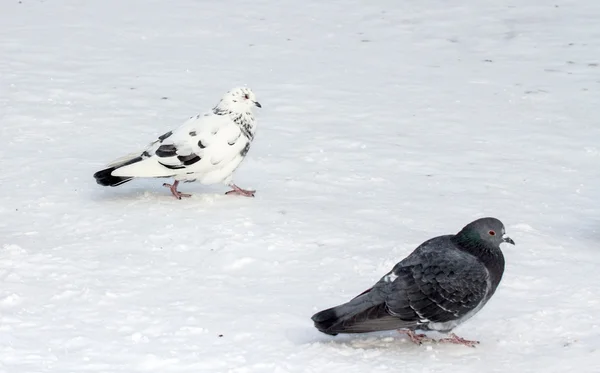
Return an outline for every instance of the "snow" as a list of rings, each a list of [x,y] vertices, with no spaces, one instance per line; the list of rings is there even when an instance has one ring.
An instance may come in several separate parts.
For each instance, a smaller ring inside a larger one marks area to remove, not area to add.
[[[592,0],[546,2],[541,0],[502,1],[287,1],[99,0],[77,1],[3,0],[0,6],[0,215],[0,372],[15,373],[54,372],[277,372],[506,372],[596,372],[600,370],[599,176],[600,2]],[[309,318],[314,312],[344,302],[369,287],[426,238],[455,232],[481,215],[500,217],[517,246],[504,247],[507,267],[498,291],[482,311],[455,331],[462,337],[482,341],[476,349],[449,345],[416,346],[396,332],[330,337],[315,331]],[[181,185],[194,197],[178,202],[158,180],[139,180],[114,189],[96,186],[91,175],[112,159],[144,147],[151,140],[216,104],[223,92],[239,84],[251,86],[261,104],[256,141],[234,179],[241,188],[257,188],[256,199],[226,196],[224,186]]]

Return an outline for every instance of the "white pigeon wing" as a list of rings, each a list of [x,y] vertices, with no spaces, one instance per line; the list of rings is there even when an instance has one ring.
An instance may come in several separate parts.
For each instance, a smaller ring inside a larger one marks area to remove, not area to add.
[[[181,125],[178,129],[166,133],[150,144],[146,148],[143,152],[138,152],[137,155],[143,157],[143,160],[129,165],[118,168],[110,174],[113,176],[122,177],[169,177],[176,174],[175,169],[163,165],[160,161],[161,158],[155,152],[164,145],[169,145],[174,146],[174,140],[178,138],[183,138],[182,134],[188,133],[187,130],[194,122],[198,117],[192,117]],[[179,145],[181,150],[185,151],[185,143],[183,142]],[[122,157],[112,162],[114,164],[127,157]],[[173,155],[177,155],[175,151]]]
[[[216,133],[212,132],[203,134],[201,139],[197,145],[202,145],[202,160],[188,169],[194,173],[188,178],[197,180],[204,184],[211,184],[221,182],[229,183],[231,175],[243,160],[249,148],[250,140],[243,136],[239,127],[232,122],[231,124],[223,127]],[[177,177],[175,179],[184,179]]]
[[[196,179],[202,183],[209,184],[226,180],[242,161],[249,146],[249,141],[241,133],[239,126],[234,123],[228,115],[194,116],[166,138],[154,142],[145,150],[150,157],[144,160],[118,169],[112,172],[112,176],[165,177],[173,176],[178,180],[192,180]]]

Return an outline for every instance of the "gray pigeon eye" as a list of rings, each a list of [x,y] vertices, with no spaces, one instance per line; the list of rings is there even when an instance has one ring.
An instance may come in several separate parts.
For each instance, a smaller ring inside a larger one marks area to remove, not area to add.
[[[491,230],[488,232],[490,236],[495,236],[496,232],[495,234],[495,231]]]

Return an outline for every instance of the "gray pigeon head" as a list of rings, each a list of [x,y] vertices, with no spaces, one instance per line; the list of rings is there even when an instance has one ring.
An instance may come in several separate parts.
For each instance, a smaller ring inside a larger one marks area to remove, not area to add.
[[[481,243],[485,246],[499,248],[500,244],[505,242],[514,245],[516,244],[511,238],[506,235],[504,224],[498,219],[491,217],[486,217],[474,221],[465,226],[457,235],[466,238],[470,241],[473,241]]]

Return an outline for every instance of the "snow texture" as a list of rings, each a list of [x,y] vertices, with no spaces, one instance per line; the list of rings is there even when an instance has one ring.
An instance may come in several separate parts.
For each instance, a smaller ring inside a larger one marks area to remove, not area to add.
[[[0,4],[0,216],[0,373],[62,372],[226,372],[230,373],[361,372],[600,372],[600,207],[600,124],[600,3],[596,0],[449,1],[261,0],[199,1],[134,0],[3,0]],[[310,317],[316,311],[343,302],[366,289],[428,237],[455,233],[466,223],[484,215],[499,217],[518,246],[503,249],[507,265],[501,285],[484,310],[455,330],[461,337],[482,341],[476,349],[450,345],[415,346],[397,332],[331,337],[314,330]],[[236,183],[259,190],[255,199],[223,195],[223,186],[186,185],[193,198],[177,201],[154,179],[137,180],[117,188],[102,188],[91,175],[124,149],[140,149],[237,84],[252,87],[264,108],[257,115],[261,127],[250,154],[236,172]]]

